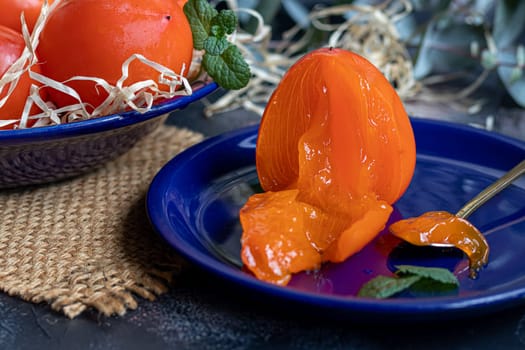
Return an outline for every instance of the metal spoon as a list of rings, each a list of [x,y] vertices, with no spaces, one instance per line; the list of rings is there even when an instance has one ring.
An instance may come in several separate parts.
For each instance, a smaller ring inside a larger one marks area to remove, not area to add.
[[[444,211],[432,211],[415,218],[404,219],[392,224],[389,228],[390,232],[399,238],[413,244],[421,246],[446,247],[455,247],[461,249],[470,258],[470,277],[475,277],[478,271],[488,263],[489,247],[487,241],[480,231],[465,219],[477,209],[519,177],[525,173],[525,159],[516,166],[464,205],[455,215]]]
[[[525,159],[505,174],[492,184],[486,188],[476,196],[464,205],[456,214],[456,216],[462,218],[466,218],[472,214],[478,208],[489,200],[494,196],[507,187],[515,180],[525,173]]]
[[[523,160],[493,183],[487,187],[477,195],[466,203],[455,215],[456,217],[465,219],[469,216],[476,210],[500,192],[525,173],[525,160]],[[435,242],[431,244],[430,242],[426,245],[438,247],[453,247],[453,244],[441,242],[439,243]]]
[[[466,203],[455,215],[456,217],[465,219],[469,216],[476,210],[500,192],[525,173],[525,160],[522,161],[506,173],[496,181],[487,187],[477,195]],[[430,242],[426,245],[431,246],[445,248],[450,247],[454,247],[454,244],[441,242],[439,243],[435,242],[431,243]]]

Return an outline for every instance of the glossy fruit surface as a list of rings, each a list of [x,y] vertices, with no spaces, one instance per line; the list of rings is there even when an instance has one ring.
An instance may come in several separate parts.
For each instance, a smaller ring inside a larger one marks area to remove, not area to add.
[[[22,29],[20,16],[24,12],[24,17],[30,32],[32,31],[37,19],[40,14],[43,3],[43,0],[0,0],[0,24],[11,28],[21,33]],[[48,0],[48,4],[52,4],[53,0]]]
[[[475,277],[478,271],[488,263],[488,258],[490,249],[486,239],[477,228],[468,221],[453,214],[445,211],[432,211],[425,213],[418,217],[410,218],[398,221],[391,225],[389,229],[392,234],[414,245],[423,246],[438,244],[451,245],[463,251],[470,261],[470,273],[471,277]]]
[[[344,50],[322,48],[309,53],[291,67],[270,99],[260,125],[256,151],[256,165],[261,186],[266,192],[250,199],[241,211],[241,222],[243,226],[242,252],[243,262],[259,278],[279,284],[286,284],[292,273],[302,270],[315,269],[324,261],[340,262],[359,251],[383,229],[392,211],[391,205],[404,193],[411,180],[415,165],[415,143],[410,121],[396,92],[379,70],[361,56]]]
[[[182,9],[175,1],[157,0],[63,0],[51,13],[42,33],[38,52],[43,74],[57,81],[64,81],[76,76],[85,76],[102,78],[114,86],[121,75],[121,68],[124,61],[134,54],[140,54],[151,60],[169,68],[179,74],[185,66],[186,73],[191,63],[193,49],[191,29]],[[98,87],[91,81],[74,81],[66,83],[78,92],[84,101],[95,107],[107,98],[107,93]],[[135,82],[149,80],[158,81],[159,73],[153,69],[135,61],[130,64],[129,76],[124,85],[128,86]],[[49,94],[51,100],[59,107],[76,102],[72,98],[51,88]]]
[[[286,75],[272,97],[263,116],[257,146],[257,169],[263,189],[275,191],[296,184],[300,176],[299,172],[316,163],[322,168],[326,161],[338,186],[344,186],[346,192],[357,194],[367,193],[371,190],[391,204],[401,196],[410,182],[415,164],[415,143],[411,125],[400,98],[381,72],[365,59],[358,55],[341,49],[319,49],[303,57]],[[322,180],[320,176],[309,178],[302,176],[306,187],[315,186],[314,181]]]
[[[4,74],[21,55],[25,46],[24,40],[21,34],[10,28],[0,25],[0,78]],[[20,118],[30,90],[31,81],[27,73],[21,76],[15,89],[9,97],[5,104],[0,109],[0,119],[5,120],[16,119]],[[8,90],[7,84],[0,93],[0,99],[4,98],[7,94]],[[0,129],[9,129],[13,128],[14,124],[11,124]]]

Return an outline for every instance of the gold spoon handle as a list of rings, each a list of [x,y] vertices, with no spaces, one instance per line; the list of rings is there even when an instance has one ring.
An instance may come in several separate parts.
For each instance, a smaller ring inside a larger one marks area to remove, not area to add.
[[[525,173],[525,159],[517,165],[504,175],[495,182],[489,186],[468,202],[456,213],[456,216],[462,218],[466,218],[482,205],[498,193],[509,185],[516,179]]]

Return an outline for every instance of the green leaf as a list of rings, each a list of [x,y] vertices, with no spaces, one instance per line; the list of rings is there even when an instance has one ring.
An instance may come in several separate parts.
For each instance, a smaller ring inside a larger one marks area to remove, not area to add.
[[[436,295],[442,295],[456,290],[459,284],[455,275],[448,270],[443,268],[425,267],[406,265],[400,265],[396,267],[396,273],[394,277],[384,276],[378,276],[364,284],[358,292],[358,296],[364,297],[381,298],[387,298],[404,291],[409,290],[421,294],[427,295],[431,294]]]
[[[497,58],[496,54],[494,54],[487,49],[486,49],[482,51],[481,56],[481,63],[484,68],[488,69],[492,69],[496,67],[498,62],[497,63]]]
[[[517,104],[524,108],[525,108],[525,93],[523,93],[525,90],[525,77],[520,71],[521,77],[520,75],[518,79],[518,73],[516,69],[517,59],[516,55],[512,52],[500,50],[498,52],[498,61],[503,62],[509,63],[505,65],[498,65],[497,70],[499,77],[506,89],[509,94]]]
[[[219,37],[226,35],[232,34],[235,30],[237,26],[237,18],[235,14],[232,10],[221,10],[217,16],[213,18],[211,23],[212,27],[216,27],[221,29],[221,33],[215,33],[212,31],[213,35]]]
[[[516,49],[516,62],[517,66],[521,67],[525,66],[525,46],[521,45],[518,45]]]
[[[400,265],[396,267],[397,271],[395,272],[400,276],[413,275],[432,280],[445,284],[459,285],[459,282],[454,274],[452,274],[449,270],[444,268],[428,267],[424,267],[408,265]]]
[[[206,0],[189,0],[184,6],[183,10],[190,24],[193,36],[193,44],[195,49],[200,50],[204,48],[204,41],[210,36],[212,19],[218,15],[217,10],[210,5]]]
[[[209,36],[204,42],[204,46],[203,44],[204,49],[208,54],[213,55],[220,55],[231,45],[226,38],[220,38],[220,39],[213,36]]]
[[[509,83],[512,84],[516,83],[517,82],[522,78],[523,74],[523,70],[521,67],[517,66],[512,69],[509,79]]]
[[[412,276],[402,277],[404,278],[396,277],[390,277],[381,275],[376,277],[364,284],[358,292],[358,296],[362,297],[366,297],[382,299],[390,297],[403,291],[407,289],[415,283],[421,279],[421,277],[416,275]]]
[[[193,44],[195,49],[205,51],[203,58],[202,65],[204,69],[215,81],[220,86],[227,89],[239,89],[247,85],[251,76],[250,68],[238,48],[226,39],[226,35],[233,33],[237,26],[237,18],[234,12],[230,10],[222,10],[219,12],[214,8],[205,0],[189,0],[184,7],[184,12],[189,21],[193,36]]]
[[[470,47],[472,42],[477,42],[480,47],[485,47],[486,43],[483,26],[478,26],[470,25],[447,16],[441,16],[431,21],[427,27],[421,43],[419,47],[414,68],[414,74],[416,79],[420,79],[432,73],[439,73],[463,70],[464,71],[470,71],[479,66],[478,60],[471,56]]]
[[[501,49],[511,47],[519,38],[525,29],[525,1],[519,0],[498,0],[496,4],[493,29],[493,36],[497,47]]]
[[[439,0],[435,1],[421,0],[412,0],[411,2],[414,7],[415,10],[420,12],[425,11],[433,13],[437,13],[446,10],[449,6],[451,2],[451,0]]]
[[[202,63],[204,68],[213,79],[221,86],[227,89],[239,89],[247,85],[251,76],[249,65],[247,64],[238,48],[231,44],[221,55],[213,55],[206,53],[203,57]]]
[[[457,293],[458,286],[454,284],[448,283],[440,283],[435,280],[427,278],[422,278],[410,287],[410,295],[415,297],[420,296],[426,297],[433,296],[442,296],[449,295]]]

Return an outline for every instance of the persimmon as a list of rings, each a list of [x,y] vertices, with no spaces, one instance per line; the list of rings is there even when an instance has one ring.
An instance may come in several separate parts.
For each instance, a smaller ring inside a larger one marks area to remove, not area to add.
[[[359,251],[383,229],[392,211],[392,205],[405,191],[411,180],[415,165],[415,143],[411,124],[400,99],[388,81],[376,67],[361,56],[345,50],[322,48],[307,54],[289,69],[268,102],[260,125],[256,150],[256,166],[261,186],[266,192],[250,198],[239,214],[243,230],[241,255],[244,263],[257,277],[278,284],[286,284],[292,273],[319,267],[325,261],[340,262]]]
[[[480,231],[471,223],[464,218],[455,215],[445,211],[431,211],[425,213],[418,217],[404,219],[396,222],[389,227],[390,232],[395,236],[404,240],[414,245],[425,246],[435,244],[447,246],[453,246],[463,251],[470,261],[470,276],[474,278],[479,270],[487,264],[490,249],[487,241]]]
[[[192,33],[187,19],[177,1],[157,0],[62,0],[50,14],[43,29],[37,51],[43,75],[55,80],[62,82],[76,76],[85,76],[101,78],[114,86],[121,75],[121,68],[124,61],[134,54],[140,54],[151,60],[167,67],[178,74],[182,72],[184,66],[187,73],[191,63],[193,51]],[[93,81],[77,81],[66,81],[66,85],[76,90],[83,100],[95,108],[107,98],[107,93],[96,85]],[[151,80],[158,81],[159,72],[134,60],[129,67],[129,76],[125,83],[126,87],[138,81]],[[73,98],[54,89],[48,91],[50,100],[60,107],[76,102]]]
[[[0,25],[0,77],[2,77],[5,73],[22,54],[25,47],[25,43],[22,34],[6,26]],[[30,91],[31,81],[29,74],[26,72],[21,75],[15,88],[5,103],[0,109],[0,120],[20,119],[27,99]],[[0,93],[0,99],[3,99],[8,93],[9,86],[6,84]],[[0,128],[1,129],[12,129],[16,123]]]
[[[0,0],[0,8],[2,9],[0,13],[0,24],[11,28],[19,32],[22,32],[21,20],[20,18],[22,13],[24,13],[24,17],[30,33],[32,31],[40,14],[43,3],[43,0]],[[48,0],[48,4],[52,4],[53,0]]]

